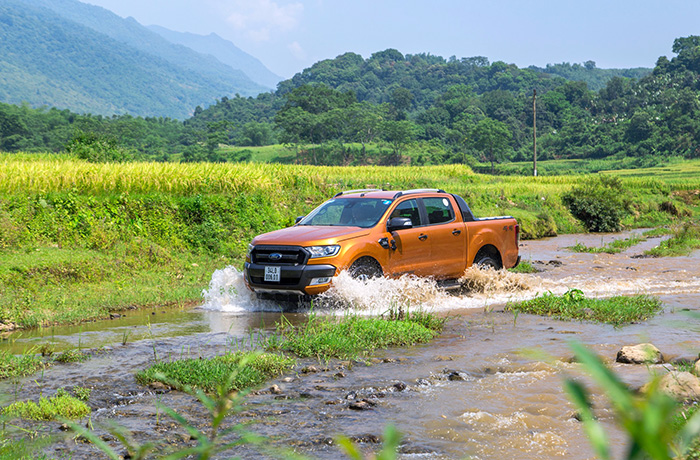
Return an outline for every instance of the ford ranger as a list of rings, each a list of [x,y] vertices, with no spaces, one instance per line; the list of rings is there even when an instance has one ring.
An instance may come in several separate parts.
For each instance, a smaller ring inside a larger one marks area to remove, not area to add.
[[[256,236],[249,245],[244,267],[245,284],[256,293],[316,295],[330,288],[334,276],[347,269],[352,276],[364,279],[380,276],[398,277],[404,274],[432,277],[448,288],[473,264],[499,269],[515,267],[519,262],[519,224],[511,216],[475,218],[463,197],[436,189],[392,191],[365,189],[339,193],[305,216],[298,218],[294,226]]]

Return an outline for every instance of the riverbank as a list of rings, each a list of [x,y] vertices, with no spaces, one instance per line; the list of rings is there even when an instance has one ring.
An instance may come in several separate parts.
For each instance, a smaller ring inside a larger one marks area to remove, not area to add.
[[[215,270],[230,265],[241,266],[249,239],[257,234],[293,224],[295,217],[305,214],[340,190],[380,186],[387,189],[440,188],[463,195],[478,216],[511,214],[520,221],[524,239],[582,231],[582,227],[562,202],[560,195],[587,180],[587,176],[509,177],[474,174],[467,166],[455,165],[420,167],[321,167],[261,164],[168,164],[154,163],[92,164],[63,155],[0,154],[0,329],[4,330],[91,321],[128,308],[197,302]],[[622,179],[623,188],[635,198],[622,223],[628,228],[674,224],[698,206],[700,179],[664,182],[662,174]]]

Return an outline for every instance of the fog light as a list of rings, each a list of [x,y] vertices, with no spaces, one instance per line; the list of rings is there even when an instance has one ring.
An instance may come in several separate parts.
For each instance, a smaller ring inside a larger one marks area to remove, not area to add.
[[[320,278],[316,278],[312,279],[308,286],[311,286],[330,283],[331,279],[331,277],[318,277]]]

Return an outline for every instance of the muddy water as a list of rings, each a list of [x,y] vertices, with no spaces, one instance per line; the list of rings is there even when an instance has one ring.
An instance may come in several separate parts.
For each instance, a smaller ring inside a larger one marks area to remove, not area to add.
[[[389,422],[403,434],[402,458],[548,459],[553,458],[589,459],[594,457],[571,405],[561,390],[565,376],[585,378],[571,361],[570,340],[583,342],[598,352],[633,387],[640,387],[652,372],[663,368],[614,364],[614,356],[622,345],[652,341],[668,360],[697,357],[700,346],[700,319],[687,313],[700,311],[700,251],[689,257],[654,259],[634,257],[660,241],[653,238],[620,254],[576,254],[565,248],[574,244],[599,245],[629,235],[573,235],[523,243],[522,256],[543,271],[537,274],[495,276],[476,272],[468,273],[463,281],[478,293],[445,293],[424,279],[379,280],[367,286],[342,277],[336,289],[313,307],[327,315],[339,309],[376,315],[390,307],[415,308],[419,305],[449,317],[444,334],[428,345],[378,352],[371,361],[354,363],[304,361],[295,371],[275,381],[282,393],[263,391],[251,396],[241,412],[230,423],[251,422],[251,429],[274,440],[274,444],[319,458],[339,458],[331,438],[340,433],[356,438],[366,450],[376,449],[378,437]],[[258,301],[245,292],[239,272],[229,267],[214,274],[202,307],[186,310],[127,312],[124,317],[74,328],[56,328],[5,340],[5,346],[15,350],[50,342],[58,348],[79,346],[98,350],[87,363],[54,366],[36,377],[1,384],[2,393],[24,399],[53,393],[59,387],[85,386],[91,388],[92,422],[110,445],[118,446],[100,425],[110,419],[129,428],[139,442],[160,440],[177,445],[188,445],[187,436],[155,407],[157,401],[181,412],[200,425],[207,421],[201,406],[180,392],[157,390],[137,385],[132,374],[158,359],[209,356],[255,343],[256,335],[270,330],[281,315],[279,304]],[[665,311],[650,321],[621,328],[505,313],[501,309],[507,301],[530,298],[544,291],[562,293],[573,287],[590,296],[645,293],[661,297]],[[624,438],[613,422],[608,402],[596,391],[595,411],[608,432],[618,457],[624,450]],[[94,455],[94,446],[69,440],[51,446],[50,454],[87,458]],[[257,459],[258,454],[246,446],[225,454]],[[302,304],[300,312],[283,314],[292,322],[306,318]],[[57,434],[59,424],[50,422],[43,430]],[[546,361],[533,357],[533,351],[551,357]],[[317,372],[302,372],[302,367],[312,365]]]

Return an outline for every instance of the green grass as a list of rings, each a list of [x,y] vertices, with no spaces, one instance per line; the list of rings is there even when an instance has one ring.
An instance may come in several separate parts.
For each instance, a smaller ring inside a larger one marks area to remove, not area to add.
[[[89,360],[90,356],[82,351],[77,349],[71,349],[60,353],[54,357],[54,361],[61,363],[66,363],[83,362]]]
[[[60,388],[56,395],[47,398],[41,397],[38,403],[31,401],[22,401],[16,402],[4,408],[3,414],[10,417],[17,417],[30,420],[43,421],[57,420],[61,418],[74,419],[78,419],[90,414],[91,410],[86,403],[68,394]]]
[[[578,243],[568,249],[570,249],[575,252],[588,253],[603,253],[614,254],[619,253],[646,240],[646,237],[642,236],[635,236],[623,239],[616,239],[605,245],[597,247],[587,246],[581,243]]]
[[[507,270],[513,273],[520,273],[529,274],[541,272],[533,266],[531,262],[521,260],[517,267],[512,268]]]
[[[206,359],[188,359],[157,363],[150,367],[136,374],[136,380],[140,383],[146,385],[156,381],[162,382],[175,388],[182,389],[186,387],[202,389],[207,392],[212,392],[228,381],[231,375],[235,374],[227,391],[239,391],[251,388],[261,384],[270,378],[279,375],[288,370],[294,365],[294,360],[280,355],[265,353],[247,353],[237,352]]]
[[[333,358],[346,359],[354,359],[371,354],[374,350],[397,346],[405,346],[428,342],[438,334],[444,322],[429,314],[421,314],[415,317],[408,316],[404,319],[390,319],[349,316],[341,318],[324,318],[312,315],[306,324],[295,326],[288,323],[280,323],[275,334],[267,338],[267,351],[280,351],[289,352],[301,357],[314,357],[322,361],[327,361]]]
[[[21,377],[30,375],[45,367],[46,365],[42,359],[31,350],[23,355],[14,355],[4,350],[0,352],[0,380],[17,377]]]
[[[530,300],[516,303],[511,303],[506,306],[506,311],[510,311],[552,317],[564,320],[584,320],[611,324],[617,327],[633,322],[646,320],[652,317],[662,309],[661,301],[657,298],[644,295],[626,296],[618,296],[602,299],[586,298],[582,291],[573,288],[560,297],[549,292]]]
[[[672,237],[663,241],[656,247],[644,252],[645,254],[657,257],[666,257],[685,256],[700,248],[700,224],[697,222],[687,222],[673,233]]]

